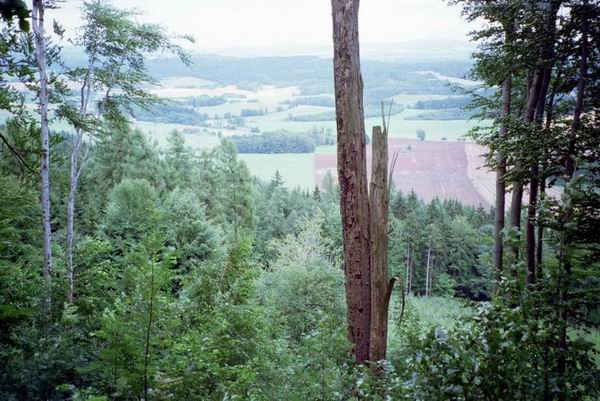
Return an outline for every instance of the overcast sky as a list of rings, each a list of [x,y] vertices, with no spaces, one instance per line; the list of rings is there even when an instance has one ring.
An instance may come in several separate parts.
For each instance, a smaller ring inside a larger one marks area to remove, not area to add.
[[[160,23],[173,33],[190,34],[194,36],[199,50],[246,46],[269,46],[287,44],[314,45],[329,45],[331,41],[331,17],[330,0],[119,0],[112,3],[125,8],[136,8],[144,12],[144,21]],[[444,0],[361,0],[360,11],[360,39],[362,43],[400,42],[421,39],[444,39],[467,40],[467,32],[472,28],[462,19],[458,7],[449,7]],[[79,24],[79,11],[83,0],[66,0],[62,9],[49,11],[51,18],[56,18],[70,31]]]

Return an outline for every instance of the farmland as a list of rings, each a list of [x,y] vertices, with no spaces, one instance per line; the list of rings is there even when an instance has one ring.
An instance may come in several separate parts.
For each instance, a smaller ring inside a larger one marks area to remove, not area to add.
[[[414,190],[419,197],[428,202],[435,198],[450,199],[457,199],[466,204],[487,207],[491,206],[491,200],[483,195],[481,188],[485,188],[489,179],[493,180],[493,175],[482,170],[479,176],[469,175],[469,171],[476,169],[482,165],[480,158],[473,154],[473,149],[463,142],[429,141],[421,141],[413,139],[392,138],[389,142],[389,148],[390,154],[398,154],[398,160],[392,175],[395,187],[406,193]],[[335,175],[336,158],[335,154],[315,154],[315,182],[319,183],[328,171]],[[367,146],[367,162],[369,167],[371,157],[370,146]],[[469,157],[466,149],[472,153]]]
[[[215,147],[221,138],[236,135],[254,135],[266,132],[283,131],[302,133],[317,129],[335,132],[335,122],[333,118],[323,120],[312,116],[333,116],[335,109],[329,106],[301,104],[306,95],[299,85],[260,85],[256,86],[225,84],[199,78],[174,76],[162,78],[161,85],[154,89],[154,93],[176,102],[184,102],[188,99],[201,96],[218,99],[218,103],[192,108],[197,112],[208,117],[206,126],[196,127],[189,125],[137,121],[136,125],[155,139],[161,147],[166,145],[166,138],[172,130],[182,131],[188,146],[198,149]],[[390,117],[390,136],[393,149],[412,144],[414,149],[409,153],[403,152],[402,167],[395,172],[394,179],[400,189],[407,190],[415,188],[419,195],[427,199],[434,197],[455,197],[471,204],[490,205],[493,201],[489,194],[490,175],[478,168],[483,164],[475,148],[460,142],[477,122],[467,120],[413,119],[424,111],[413,108],[418,101],[450,99],[457,96],[445,93],[399,93],[388,98],[403,107],[402,111]],[[245,161],[252,173],[263,180],[268,180],[278,171],[289,186],[310,189],[319,183],[327,169],[335,170],[335,146],[322,146],[317,148],[315,154],[244,154],[239,157]],[[429,80],[468,84],[468,81],[438,73],[428,71],[416,74]],[[371,117],[365,119],[368,134],[372,126],[381,124],[381,117]],[[414,141],[417,129],[425,131],[426,142]],[[328,99],[331,93],[311,93],[312,98]],[[241,116],[248,111],[253,111],[256,115]],[[310,117],[303,121],[298,121],[298,117]],[[426,110],[435,115],[436,110]]]
[[[180,71],[169,63],[157,65],[156,73],[159,83],[150,91],[175,107],[160,110],[158,118],[156,112],[134,114],[134,125],[145,133],[162,148],[166,147],[169,134],[174,130],[182,132],[188,146],[199,150],[216,147],[221,139],[234,135],[258,135],[276,131],[302,133],[318,130],[335,133],[334,107],[328,63],[318,59],[295,59],[293,65],[298,68],[282,74],[289,60],[282,58],[263,60],[259,58],[243,60],[255,69],[245,70],[232,66],[245,67],[238,58],[198,58],[198,67]],[[450,89],[449,84],[473,88],[477,84],[462,78],[469,65],[462,63],[435,65],[384,64],[367,62],[365,69],[365,107],[377,110],[380,100],[392,101],[400,108],[390,118],[390,151],[400,151],[401,157],[394,175],[396,186],[404,191],[414,189],[426,201],[436,196],[457,198],[467,203],[488,206],[493,203],[493,177],[483,169],[482,148],[465,142],[465,135],[479,122],[462,119],[445,119],[448,110],[417,107],[417,102],[439,101],[449,103],[461,97]],[[335,146],[318,146],[313,154],[240,154],[252,173],[262,180],[269,180],[278,170],[289,187],[311,189],[320,182],[327,170],[335,171]],[[366,131],[369,135],[372,126],[381,125],[381,117],[365,118]],[[69,125],[57,119],[52,126],[57,131],[69,130]],[[425,142],[415,140],[417,129],[425,132]],[[420,118],[426,113],[427,119]]]

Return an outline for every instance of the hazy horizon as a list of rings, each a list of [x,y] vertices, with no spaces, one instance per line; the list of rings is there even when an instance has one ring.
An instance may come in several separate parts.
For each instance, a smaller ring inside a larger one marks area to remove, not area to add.
[[[162,2],[155,0],[122,0],[112,3],[122,8],[136,9],[142,12],[144,21],[162,24],[170,33],[192,35],[196,42],[188,47],[189,51],[208,52],[226,52],[232,49],[252,49],[308,47],[331,47],[331,8],[329,0],[305,0],[301,2],[290,0],[259,0],[251,2],[240,0],[206,0],[200,3],[189,0],[177,0],[177,7],[165,8]],[[469,42],[468,33],[472,28],[460,16],[460,8],[448,6],[443,0],[409,0],[401,2],[390,0],[362,1],[360,11],[361,44],[392,44],[423,40]],[[67,37],[79,26],[82,0],[66,0],[59,9],[49,11],[49,18],[58,19],[65,28]]]

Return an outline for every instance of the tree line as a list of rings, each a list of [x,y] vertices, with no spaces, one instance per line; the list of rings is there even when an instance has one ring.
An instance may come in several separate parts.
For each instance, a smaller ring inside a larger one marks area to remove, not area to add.
[[[262,153],[266,154],[277,153],[312,153],[316,150],[317,146],[326,145],[333,145],[335,142],[332,134],[322,130],[315,129],[311,131],[302,133],[288,132],[289,131],[266,132],[259,135],[236,135],[229,138],[235,145],[239,153]]]

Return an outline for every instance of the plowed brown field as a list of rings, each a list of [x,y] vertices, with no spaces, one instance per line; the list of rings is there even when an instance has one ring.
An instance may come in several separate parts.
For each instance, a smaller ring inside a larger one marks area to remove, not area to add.
[[[406,193],[414,190],[419,197],[426,201],[430,201],[436,197],[442,199],[456,199],[468,205],[490,207],[493,202],[490,191],[494,184],[494,175],[483,166],[484,160],[480,155],[486,150],[482,147],[462,142],[432,141],[423,141],[410,139],[390,138],[389,143],[390,164],[393,154],[397,152],[399,156],[393,175],[393,180],[396,188]],[[320,184],[328,169],[336,177],[336,154],[315,154],[315,182]],[[367,145],[367,162],[370,175],[371,153],[371,147]]]

